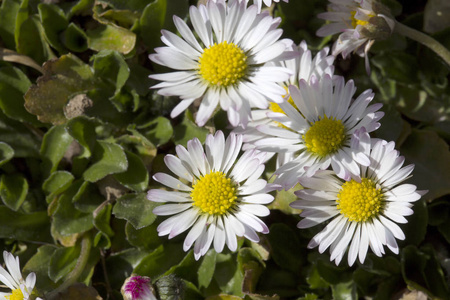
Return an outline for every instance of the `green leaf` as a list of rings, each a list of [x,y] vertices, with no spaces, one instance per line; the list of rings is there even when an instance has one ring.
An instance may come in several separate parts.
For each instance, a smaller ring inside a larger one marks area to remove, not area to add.
[[[131,223],[127,222],[125,227],[126,237],[127,240],[132,246],[137,247],[146,251],[151,251],[155,249],[164,242],[158,235],[157,228],[158,224],[154,223],[148,226],[139,229],[135,229]]]
[[[137,126],[138,129],[145,132],[145,135],[154,145],[159,146],[164,144],[168,142],[172,136],[174,132],[170,120],[164,117],[160,116],[153,120],[143,125]]]
[[[292,214],[300,214],[301,211],[293,208],[288,205],[299,198],[293,193],[296,191],[302,188],[299,184],[292,188],[290,189],[286,191],[286,190],[277,191],[276,194],[274,201],[268,205],[269,210],[270,209],[277,209],[283,212],[283,213],[291,215]]]
[[[117,180],[124,186],[137,192],[142,192],[146,190],[148,186],[149,178],[149,174],[140,157],[128,151],[125,151],[128,163],[128,170],[122,173],[115,174],[114,177]]]
[[[14,211],[17,211],[25,200],[28,192],[28,183],[26,179],[22,175],[18,174],[13,174],[9,175],[3,174],[0,180],[0,195],[4,204]]]
[[[7,143],[12,149],[13,147],[15,157],[39,157],[39,148],[41,144],[40,140],[26,125],[22,123],[8,118],[0,111],[0,141]]]
[[[58,200],[58,205],[54,213],[53,218],[52,226],[58,233],[64,236],[68,236],[73,234],[80,233],[90,230],[93,226],[93,218],[92,213],[84,213],[75,208],[74,204],[72,203],[72,199],[74,198],[83,182],[77,181],[70,186],[70,188],[61,195]]]
[[[161,245],[151,253],[146,256],[136,267],[134,270],[135,274],[148,276],[155,279],[170,269],[170,267],[177,264],[184,258],[186,254],[182,251],[182,245],[178,244],[164,244],[166,245]]]
[[[413,215],[407,217],[408,223],[401,226],[403,230],[406,237],[405,244],[415,245],[419,245],[425,238],[427,233],[428,217],[427,205],[423,199],[415,202],[412,208],[414,211]],[[398,244],[402,245],[402,241]]]
[[[40,121],[55,124],[61,124],[66,122],[67,120],[64,114],[64,109],[69,101],[72,97],[85,91],[94,88],[96,84],[93,73],[90,67],[82,62],[79,58],[71,54],[67,54],[62,56],[56,60],[49,61],[44,64],[44,75],[39,78],[36,85],[32,86],[25,95],[25,107],[31,113],[37,116]]]
[[[171,275],[163,277],[156,281],[155,283],[158,294],[161,300],[166,300],[185,299],[185,289],[186,285],[182,279],[172,274]]]
[[[332,285],[336,285],[342,282],[346,282],[350,280],[352,274],[345,272],[348,268],[344,266],[337,266],[333,264],[333,263],[329,261],[329,257],[327,254],[325,258],[320,258],[317,262],[317,269],[321,277],[328,283]]]
[[[419,68],[417,61],[415,57],[404,52],[396,51],[391,51],[385,53],[379,54],[371,58],[371,63],[380,70],[383,76],[389,78],[402,82],[407,83],[418,82],[417,71]]]
[[[57,169],[59,163],[63,157],[73,140],[73,138],[68,134],[63,125],[58,125],[52,127],[45,135],[42,143],[40,152],[43,160],[41,168],[46,178]]]
[[[305,259],[306,252],[302,252],[302,248],[299,241],[297,236],[293,230],[288,226],[284,224],[280,223],[275,223],[270,227],[270,231],[267,237],[271,246],[272,252],[272,257],[275,262],[280,266],[289,270],[293,271],[294,273],[298,273]]]
[[[19,69],[14,67],[2,67],[0,70],[0,107],[7,116],[18,121],[27,122],[39,126],[40,124],[35,117],[25,110],[24,105],[24,100],[23,96],[27,91],[31,85],[31,83],[27,76]]]
[[[77,192],[75,196],[73,196],[72,202],[75,207],[80,211],[86,213],[91,213],[105,201],[105,197],[100,194],[97,184],[95,184],[85,181],[80,187]]]
[[[183,121],[181,123],[174,127],[174,140],[176,144],[182,145],[186,147],[188,141],[194,138],[198,138],[202,143],[205,141],[206,137],[209,133],[208,129],[202,127],[198,127],[192,120],[192,114],[187,109],[185,112]]]
[[[42,26],[39,19],[37,15],[31,15],[18,27],[16,22],[16,32],[17,33],[16,45],[16,49],[19,54],[22,54],[30,57],[39,64],[41,64],[55,57],[55,55],[52,51],[45,38],[44,28]]]
[[[94,149],[95,144],[96,140],[96,135],[95,130],[96,122],[93,120],[83,116],[79,116],[68,121],[66,125],[66,129],[69,134],[82,146],[83,146],[84,152],[81,156],[84,157],[90,157]]]
[[[198,277],[199,288],[204,288],[208,287],[212,280],[215,269],[216,261],[216,257],[217,253],[212,249],[205,254],[205,255],[202,259],[201,263],[197,271]]]
[[[401,253],[402,271],[403,277],[408,286],[426,293],[431,297],[445,299],[450,293],[448,285],[446,283],[444,275],[440,265],[436,257],[432,245],[428,245],[421,248],[420,250],[413,246],[407,246]]]
[[[94,226],[100,231],[108,236],[114,236],[114,231],[111,229],[110,224],[111,213],[112,209],[112,205],[111,204],[107,204],[98,211],[96,215],[94,215]]]
[[[435,33],[444,29],[450,27],[450,18],[444,17],[450,15],[450,9],[447,2],[444,0],[431,0],[426,3],[424,11],[424,21],[423,30],[428,33]]]
[[[115,88],[116,92],[120,90],[125,84],[130,74],[129,68],[122,55],[115,51],[109,50],[103,50],[91,58],[93,62],[94,74]]]
[[[97,28],[89,30],[88,29],[86,33],[88,37],[88,47],[93,50],[97,51],[106,50],[112,50],[117,51],[124,54],[127,54],[131,52],[135,46],[136,40],[136,35],[132,32],[124,28],[114,25],[106,25],[100,24]]]
[[[57,282],[62,279],[74,269],[77,262],[77,260],[80,255],[81,250],[80,243],[75,246],[71,247],[66,247],[57,249],[53,254],[50,260],[49,269],[49,278],[55,282]]]
[[[71,22],[65,30],[61,34],[61,40],[64,46],[71,51],[76,52],[85,52],[88,48],[88,38],[85,32],[77,25]]]
[[[46,199],[52,199],[54,196],[59,194],[65,191],[72,183],[75,177],[69,172],[65,171],[56,171],[51,174],[46,180],[43,184],[42,187],[43,191],[48,195]]]
[[[31,272],[34,272],[39,280],[36,281],[36,288],[39,294],[42,294],[51,290],[53,290],[58,286],[49,277],[49,266],[51,258],[54,253],[58,248],[52,245],[45,245],[38,248],[36,253],[28,260],[23,269],[24,275]]]
[[[15,49],[15,40],[14,36],[15,28],[15,22],[20,6],[21,0],[4,0],[1,2],[0,13],[0,35],[1,39],[7,48],[11,49]]]
[[[333,299],[339,300],[356,299],[358,298],[357,290],[356,289],[356,284],[352,281],[348,281],[350,282],[342,282],[335,285],[332,285],[332,289]]]
[[[14,149],[6,143],[2,142],[0,142],[0,166],[1,166],[10,160],[14,157]]]
[[[118,10],[142,11],[148,3],[152,2],[154,0],[97,0],[97,3],[110,6],[115,9]]]
[[[450,168],[447,167],[450,165],[450,154],[447,143],[438,136],[435,132],[424,130],[413,130],[400,148],[401,154],[405,156],[407,162],[416,164],[413,173],[413,177],[408,181],[414,184],[420,189],[428,189],[429,191],[423,198],[429,201],[450,193]]]
[[[0,228],[0,238],[13,239],[24,241],[51,242],[52,240],[50,233],[50,221],[46,211],[41,211],[28,214],[24,214],[12,211],[8,208],[4,206],[0,206]]]
[[[94,163],[84,172],[83,177],[86,181],[95,182],[111,174],[120,173],[126,171],[128,167],[128,162],[124,151],[122,147],[116,144],[102,141],[98,141],[95,146],[94,153]]]
[[[67,20],[63,10],[57,6],[53,4],[40,3],[38,6],[39,17],[43,27],[47,40],[51,46],[61,53],[67,52],[66,51],[60,40],[60,33],[66,29],[68,25],[68,20]]]
[[[113,214],[117,217],[115,218],[124,219],[130,222],[136,229],[140,229],[146,226],[150,225],[155,221],[156,217],[152,212],[155,207],[160,205],[147,199],[145,193],[140,193],[138,194],[128,194],[121,197],[117,199],[117,203],[115,204],[113,210]]]
[[[228,254],[218,253],[216,260],[216,266],[214,274],[214,278],[223,293],[225,293],[243,297],[242,287],[244,276],[241,270],[240,270],[236,261],[236,256],[232,254]]]

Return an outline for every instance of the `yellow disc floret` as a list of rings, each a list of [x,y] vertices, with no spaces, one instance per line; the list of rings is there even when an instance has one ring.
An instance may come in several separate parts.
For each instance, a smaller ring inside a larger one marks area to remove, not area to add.
[[[326,115],[320,120],[315,122],[302,137],[304,141],[308,151],[321,157],[323,157],[335,152],[340,148],[345,138],[345,128],[341,120],[337,120],[332,118],[328,118]]]
[[[204,212],[213,215],[222,215],[229,211],[237,199],[236,184],[229,178],[227,178],[223,172],[213,172],[201,177],[193,186],[193,189],[191,193],[191,197],[194,202],[193,205],[199,207]]]
[[[23,300],[24,298],[24,296],[20,288],[18,289],[16,289],[12,290],[12,294],[10,296],[6,296],[5,295],[6,299],[11,300]]]
[[[366,25],[370,22],[367,21],[359,20],[355,18],[356,11],[351,11],[351,18],[352,24],[351,24],[353,28],[356,28],[357,25],[365,26]],[[368,14],[369,19],[370,18],[376,16],[373,14]]]
[[[222,86],[226,87],[236,83],[246,75],[247,67],[247,57],[242,49],[232,43],[228,43],[225,41],[219,44],[215,44],[205,49],[199,60],[199,73],[211,86]]]
[[[383,204],[383,193],[381,192],[381,188],[377,188],[375,183],[370,179],[363,177],[360,183],[352,179],[352,180],[344,183],[337,197],[337,209],[339,209],[341,214],[345,216],[349,221],[360,222],[364,222],[379,214]]]

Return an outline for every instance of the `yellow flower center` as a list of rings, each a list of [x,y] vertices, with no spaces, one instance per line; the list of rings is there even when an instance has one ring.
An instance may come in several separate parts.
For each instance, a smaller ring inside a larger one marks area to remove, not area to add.
[[[356,13],[356,11],[351,11],[351,18],[352,24],[351,24],[353,28],[356,28],[357,25],[365,26],[366,25],[370,22],[366,21],[359,20],[354,17]],[[370,17],[374,17],[376,15],[372,14],[367,15]]]
[[[229,178],[227,178],[223,172],[213,172],[204,176],[203,176],[193,185],[193,189],[191,193],[191,197],[194,202],[193,205],[199,207],[203,212],[216,215],[222,215],[229,211],[229,210],[237,199],[236,184]]]
[[[373,217],[378,215],[382,207],[383,199],[383,193],[381,192],[381,188],[377,188],[375,183],[370,179],[362,178],[361,183],[352,180],[344,183],[337,197],[337,209],[339,209],[341,214],[343,215],[351,221],[358,222],[364,222]]]
[[[10,296],[6,296],[5,295],[6,299],[11,300],[23,300],[24,298],[24,296],[20,288],[18,289],[16,289],[12,290],[12,294]]]
[[[215,44],[208,48],[204,49],[204,53],[200,56],[199,61],[200,67],[199,74],[213,86],[222,86],[226,87],[237,82],[246,75],[247,67],[247,57],[243,51],[239,47],[232,43],[228,43],[225,41],[219,44]]]
[[[318,121],[316,121],[302,137],[306,145],[308,151],[313,153],[321,157],[323,157],[335,152],[340,148],[345,138],[345,128],[341,120],[336,120],[332,118],[328,118],[325,114],[325,117]]]

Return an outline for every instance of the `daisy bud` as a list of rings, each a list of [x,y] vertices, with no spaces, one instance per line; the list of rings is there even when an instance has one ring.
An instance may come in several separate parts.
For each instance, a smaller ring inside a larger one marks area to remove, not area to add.
[[[155,300],[157,299],[154,293],[153,287],[152,287],[150,278],[145,276],[138,276],[134,275],[126,279],[121,289],[121,292],[125,300]]]

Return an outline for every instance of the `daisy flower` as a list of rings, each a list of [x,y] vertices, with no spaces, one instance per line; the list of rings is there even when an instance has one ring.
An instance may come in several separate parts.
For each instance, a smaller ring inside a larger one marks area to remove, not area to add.
[[[379,257],[385,254],[384,246],[388,247],[393,253],[398,254],[399,250],[396,239],[403,240],[405,236],[402,230],[396,223],[407,223],[405,216],[413,214],[412,203],[420,199],[427,191],[416,191],[416,186],[411,184],[402,184],[410,175],[414,168],[413,164],[403,167],[404,159],[395,148],[394,142],[388,142],[381,140],[371,140],[365,131],[359,136],[366,146],[364,152],[368,155],[370,162],[369,166],[360,165],[361,169],[359,176],[347,181],[342,180],[331,171],[319,171],[312,177],[304,177],[299,180],[304,189],[295,192],[300,199],[291,203],[291,207],[303,210],[300,216],[305,217],[298,224],[298,228],[308,228],[326,221],[331,220],[323,230],[313,237],[307,248],[319,247],[319,252],[323,253],[329,246],[331,255],[330,260],[338,265],[348,248],[348,263],[351,267],[357,258],[363,264],[369,247]]]
[[[253,3],[257,6],[258,10],[258,12],[261,12],[263,2],[267,7],[270,7],[272,5],[272,0],[253,0]],[[228,3],[231,3],[237,0],[228,0]],[[273,2],[279,3],[281,1],[279,0],[273,0]],[[290,1],[288,0],[283,0],[283,2],[287,3]],[[216,2],[219,0],[214,0],[212,1]],[[246,0],[246,3],[250,2],[248,1],[250,0]],[[241,1],[243,0],[238,0]]]
[[[343,77],[337,76],[331,78],[328,74],[317,80],[313,75],[309,83],[302,79],[299,83],[299,88],[293,85],[289,86],[289,93],[296,107],[288,102],[278,104],[284,113],[273,112],[266,114],[273,120],[280,123],[284,126],[262,125],[256,127],[260,132],[264,132],[267,136],[254,143],[257,149],[264,151],[282,153],[294,153],[294,158],[280,167],[275,172],[276,178],[274,182],[283,185],[286,190],[293,187],[301,176],[311,176],[319,169],[324,170],[331,166],[338,176],[348,180],[352,174],[359,174],[358,162],[362,164],[368,164],[368,158],[357,149],[351,147],[351,138],[354,132],[364,126],[369,133],[375,130],[380,126],[379,121],[385,113],[378,111],[383,104],[375,104],[369,105],[374,96],[371,90],[366,90],[354,100],[352,98],[356,90],[353,81],[345,82]]]
[[[7,270],[0,266],[0,281],[12,291],[8,293],[0,292],[0,299],[9,300],[22,300],[35,299],[31,297],[36,281],[36,275],[32,271],[27,277],[25,281],[23,278],[20,269],[19,257],[15,257],[10,253],[4,250],[3,256],[5,264],[6,264]],[[36,298],[37,300],[41,300],[41,298]]]
[[[127,278],[122,287],[121,292],[125,300],[157,300],[157,299],[153,292],[153,288],[151,284],[151,278],[144,276],[138,276],[134,275],[129,278]]]
[[[302,41],[298,46],[288,49],[299,54],[293,59],[287,60],[274,64],[276,65],[288,68],[292,73],[288,80],[281,84],[287,92],[289,85],[293,85],[298,86],[300,80],[304,80],[309,83],[312,77],[320,78],[326,74],[332,76],[334,72],[334,56],[328,55],[329,51],[328,47],[324,48],[313,57],[311,51],[309,50],[306,42]],[[258,126],[263,125],[283,126],[282,124],[272,120],[266,114],[273,112],[284,113],[277,103],[271,102],[268,109],[255,109],[251,111],[252,117],[246,128],[240,126],[235,128],[232,132],[242,134],[244,143],[243,150],[255,148],[254,143],[262,138],[267,137],[266,133],[258,130]],[[284,152],[277,155],[277,167],[291,160],[294,154],[293,152]],[[295,106],[293,99],[286,94],[285,99]],[[270,159],[275,153],[273,152],[267,155],[267,159]]]
[[[268,185],[265,180],[259,179],[265,168],[263,163],[265,154],[256,150],[247,151],[237,160],[242,144],[242,136],[231,133],[225,141],[223,132],[219,131],[214,135],[208,135],[205,142],[205,152],[198,138],[188,141],[187,149],[180,145],[176,147],[177,156],[169,155],[165,156],[165,163],[172,172],[182,179],[188,182],[187,184],[169,175],[162,173],[155,174],[153,178],[162,184],[177,191],[169,191],[158,189],[153,189],[148,192],[148,199],[155,202],[170,202],[154,209],[154,213],[161,216],[174,215],[162,222],[157,229],[160,236],[169,235],[169,239],[175,237],[191,227],[184,241],[183,250],[187,251],[194,244],[194,255],[197,260],[207,252],[213,242],[215,251],[220,253],[226,244],[231,251],[235,251],[237,247],[237,237],[243,236],[252,241],[259,242],[257,232],[268,233],[268,227],[257,217],[263,217],[269,215],[269,209],[264,205],[272,202],[274,198],[266,192],[274,189],[272,185]]]
[[[163,82],[151,87],[157,89],[159,94],[167,96],[180,96],[181,102],[171,111],[171,117],[176,117],[199,97],[201,101],[196,117],[196,123],[202,127],[211,116],[218,105],[227,112],[229,121],[234,126],[248,123],[251,107],[266,108],[269,102],[281,102],[286,91],[276,83],[289,79],[290,72],[285,68],[267,65],[268,62],[282,60],[293,55],[285,51],[291,42],[287,40],[279,40],[283,30],[277,28],[282,19],[273,18],[267,13],[258,14],[256,6],[247,7],[244,1],[235,1],[228,5],[222,0],[216,2],[209,1],[204,5],[190,7],[190,19],[195,31],[193,32],[183,20],[174,15],[174,22],[181,36],[162,29],[162,40],[167,46],[154,49],[156,53],[149,56],[153,62],[178,71],[152,75],[149,77]]]
[[[333,55],[341,54],[345,58],[352,52],[356,52],[358,55],[366,57],[366,69],[369,70],[367,53],[375,40],[380,40],[388,38],[394,30],[395,22],[390,16],[390,11],[376,0],[330,0],[329,11],[318,15],[319,18],[330,21],[330,23],[325,25],[318,30],[316,34],[322,37],[335,34],[340,33],[338,39],[333,46]]]

